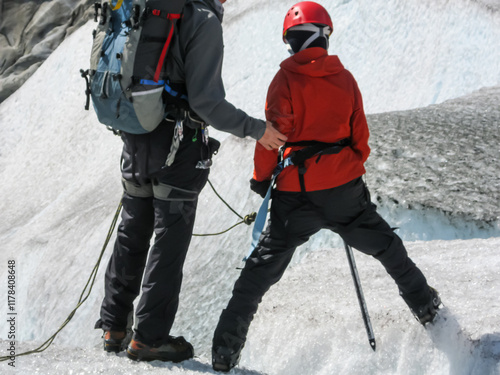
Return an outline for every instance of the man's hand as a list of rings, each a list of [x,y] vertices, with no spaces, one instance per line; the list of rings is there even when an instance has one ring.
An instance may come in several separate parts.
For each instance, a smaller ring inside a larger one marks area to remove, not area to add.
[[[266,121],[266,129],[264,135],[257,141],[267,150],[277,149],[284,144],[287,139],[287,137],[274,128],[274,127],[270,121]]]

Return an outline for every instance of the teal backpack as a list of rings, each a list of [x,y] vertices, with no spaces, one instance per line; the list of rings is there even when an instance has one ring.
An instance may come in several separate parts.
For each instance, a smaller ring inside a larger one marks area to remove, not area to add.
[[[185,0],[102,0],[95,3],[95,21],[99,23],[93,34],[93,42],[89,70],[80,72],[87,82],[87,101],[85,109],[89,109],[90,97],[99,121],[115,131],[122,131],[133,134],[141,134],[153,131],[163,119],[165,114],[165,105],[161,96],[165,88],[164,65],[172,38],[176,29],[177,20],[181,18]]]

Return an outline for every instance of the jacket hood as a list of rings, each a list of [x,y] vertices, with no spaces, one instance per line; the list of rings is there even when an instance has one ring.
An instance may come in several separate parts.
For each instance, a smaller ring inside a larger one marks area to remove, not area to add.
[[[295,54],[283,61],[280,65],[282,69],[295,73],[316,77],[322,77],[339,73],[344,70],[344,68],[337,55],[328,55],[328,52],[324,48],[316,47],[306,49]]]

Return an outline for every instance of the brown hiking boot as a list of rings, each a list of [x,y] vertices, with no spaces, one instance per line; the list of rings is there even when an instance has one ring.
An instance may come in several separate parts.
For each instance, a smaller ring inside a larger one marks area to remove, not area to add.
[[[124,342],[126,337],[126,331],[104,331],[104,350],[108,352],[112,352],[117,353],[125,349],[126,343]]]
[[[127,349],[127,354],[128,358],[139,361],[151,361],[155,360],[175,362],[180,362],[194,357],[194,347],[182,337],[174,337],[170,336],[168,342],[158,347],[152,347],[142,343],[134,339],[131,341]]]

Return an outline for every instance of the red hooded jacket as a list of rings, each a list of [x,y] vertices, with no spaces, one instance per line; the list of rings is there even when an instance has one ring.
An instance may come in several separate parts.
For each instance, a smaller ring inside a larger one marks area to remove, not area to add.
[[[363,108],[361,93],[352,74],[344,68],[337,56],[330,56],[324,48],[314,47],[299,52],[283,61],[278,72],[271,83],[268,92],[266,104],[266,118],[274,124],[277,129],[288,137],[288,142],[308,141],[312,140],[331,143],[347,138],[351,138],[351,145],[343,149],[339,154],[325,155],[308,159],[305,164],[307,170],[304,177],[306,191],[313,191],[327,189],[339,186],[365,174],[364,163],[367,159],[370,151],[368,144],[369,132]],[[277,163],[278,150],[269,151],[257,142],[254,157],[255,168],[253,178],[258,181],[270,180]],[[301,191],[297,166],[289,166],[282,171],[277,180],[277,190],[296,192]],[[295,147],[285,150],[285,157],[292,151],[301,147]]]

